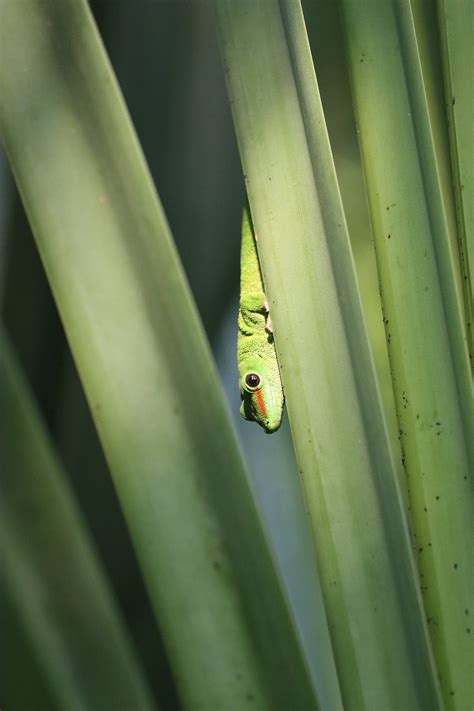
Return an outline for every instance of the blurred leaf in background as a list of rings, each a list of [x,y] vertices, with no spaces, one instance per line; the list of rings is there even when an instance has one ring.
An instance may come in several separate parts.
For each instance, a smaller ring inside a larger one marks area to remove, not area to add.
[[[6,334],[0,330],[0,445],[1,457],[0,548],[2,563],[0,582],[0,614],[2,632],[12,644],[0,667],[0,695],[6,708],[18,705],[27,708],[72,709],[127,706],[151,710],[155,707],[138,663],[95,554],[94,549],[30,394]],[[33,670],[32,679],[29,670],[30,663]]]
[[[205,325],[210,335],[215,334],[231,297],[238,288],[240,220],[243,186],[210,8],[206,2],[138,2],[99,0],[91,4],[158,188]],[[7,172],[2,172],[0,246],[4,256],[3,317],[38,400],[101,554],[155,690],[173,708],[177,704],[164,655],[130,540],[76,370],[24,212]],[[156,674],[157,660],[163,659],[162,673]]]

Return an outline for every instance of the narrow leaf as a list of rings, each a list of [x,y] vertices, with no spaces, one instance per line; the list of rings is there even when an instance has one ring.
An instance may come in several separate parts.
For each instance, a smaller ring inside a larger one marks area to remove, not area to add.
[[[437,686],[418,588],[410,540],[376,381],[334,167],[299,2],[216,0],[223,54],[236,131],[256,230],[295,446],[312,525],[328,620],[344,706],[348,709],[439,708]]]
[[[449,257],[448,233],[436,162],[436,151],[428,113],[430,97],[423,75],[409,4],[391,0],[368,3],[343,0],[342,5],[346,29],[356,111],[376,248],[384,316],[403,457],[408,486],[422,593],[445,703],[451,708],[468,709],[472,701],[472,678],[473,640],[468,619],[472,598],[474,500],[472,494],[472,390],[465,346],[459,336],[460,315]]]
[[[18,625],[15,629],[7,619],[1,629],[6,658],[3,662],[2,691],[6,708],[16,708],[24,695],[21,678],[29,685],[30,667],[23,657],[20,670],[13,667],[6,649],[14,649],[20,636],[43,685],[49,692],[49,701],[55,709],[81,709],[100,708],[104,711],[127,707],[147,710],[155,707],[122,624],[114,601],[96,557],[81,518],[5,333],[0,331],[0,450],[1,454],[0,507],[0,549],[2,563],[0,585]]]
[[[471,0],[438,0],[438,10],[445,84],[446,102],[457,207],[461,262],[463,277],[468,329],[470,333],[471,359],[473,355],[473,328],[472,319],[474,308],[473,302],[474,274],[474,158],[472,118],[474,114],[474,86],[472,74],[474,63],[474,5]]]

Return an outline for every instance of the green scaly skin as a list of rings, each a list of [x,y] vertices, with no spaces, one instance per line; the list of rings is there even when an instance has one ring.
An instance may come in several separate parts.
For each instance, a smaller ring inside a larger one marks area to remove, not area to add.
[[[263,285],[254,236],[248,205],[243,211],[241,258],[241,283],[238,325],[238,350],[237,355],[242,403],[240,411],[245,419],[255,421],[262,426],[267,433],[272,433],[280,427],[284,402],[284,396],[277,359],[268,307]],[[258,384],[252,388],[248,381],[250,375],[250,381],[256,381],[255,375],[258,379]]]

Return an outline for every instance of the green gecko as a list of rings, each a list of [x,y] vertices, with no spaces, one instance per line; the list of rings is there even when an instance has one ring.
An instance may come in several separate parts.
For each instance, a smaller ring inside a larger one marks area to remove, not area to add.
[[[262,426],[267,433],[272,433],[280,427],[284,402],[284,397],[273,336],[273,332],[267,300],[265,295],[256,246],[256,242],[248,206],[243,211],[241,254],[241,284],[238,323],[238,333],[237,356],[242,404],[240,410],[242,416],[248,420],[255,421]]]

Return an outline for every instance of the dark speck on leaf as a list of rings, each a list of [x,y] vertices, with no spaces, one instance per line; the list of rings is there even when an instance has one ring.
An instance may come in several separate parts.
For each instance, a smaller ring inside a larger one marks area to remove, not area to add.
[[[457,569],[458,568],[458,564],[456,562],[454,565],[454,569]]]
[[[220,571],[221,569],[221,564],[217,561],[213,561],[213,567],[216,571]]]

